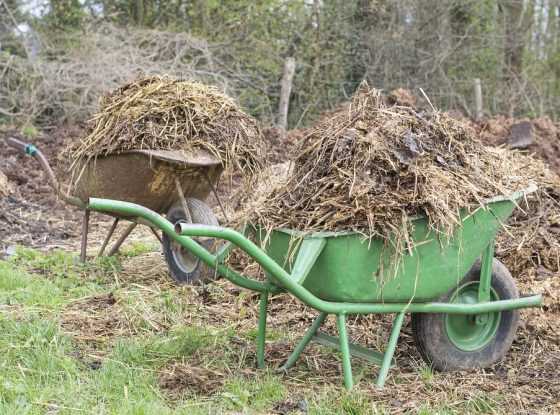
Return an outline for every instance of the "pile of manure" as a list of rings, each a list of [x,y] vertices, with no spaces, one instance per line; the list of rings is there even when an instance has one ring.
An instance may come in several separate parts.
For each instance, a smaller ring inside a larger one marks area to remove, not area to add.
[[[496,256],[504,262],[513,275],[521,279],[542,279],[560,275],[560,176],[555,175],[547,182],[539,183],[540,191],[528,199],[528,205],[515,210],[512,216],[508,221],[505,231],[499,234],[496,241]]]
[[[449,237],[460,222],[460,210],[464,208],[473,210],[483,204],[485,199],[522,190],[542,180],[548,171],[542,162],[528,156],[505,149],[484,146],[466,124],[436,110],[420,112],[410,106],[391,104],[376,90],[363,83],[356,92],[349,105],[321,120],[311,128],[301,142],[288,180],[251,205],[246,210],[245,216],[254,223],[266,229],[288,228],[305,232],[330,231],[354,231],[369,237],[380,237],[393,243],[396,250],[401,252],[410,247],[408,243],[414,217],[425,214],[432,229]]]
[[[224,168],[240,172],[248,176],[260,170],[262,157],[261,151],[262,141],[261,133],[255,119],[244,113],[231,98],[221,93],[214,87],[193,81],[178,80],[163,76],[151,76],[141,78],[125,85],[103,96],[100,101],[100,108],[90,122],[88,135],[78,142],[70,146],[66,151],[73,161],[72,168],[97,157],[139,149],[162,150],[182,150],[187,152],[198,149],[206,150],[222,161]]]

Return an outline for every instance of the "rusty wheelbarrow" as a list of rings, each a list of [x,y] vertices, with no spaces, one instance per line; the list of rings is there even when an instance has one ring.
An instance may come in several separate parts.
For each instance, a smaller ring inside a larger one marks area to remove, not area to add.
[[[35,146],[10,137],[6,139],[7,144],[36,159],[46,174],[50,185],[61,199],[72,205],[84,210],[81,240],[81,261],[85,261],[89,227],[90,210],[86,202],[93,197],[122,200],[144,206],[156,212],[164,214],[171,223],[194,223],[218,226],[218,221],[212,210],[204,201],[212,191],[218,199],[215,188],[223,169],[222,163],[208,152],[200,151],[192,153],[163,150],[132,150],[117,154],[97,157],[77,167],[78,175],[72,186],[71,194],[64,193],[45,155]],[[164,256],[173,279],[179,282],[194,283],[200,279],[204,265],[198,258],[166,235],[160,235],[151,224],[144,222],[152,231],[162,245]],[[126,220],[131,222],[108,252],[109,256],[114,255],[132,231],[142,220],[137,217],[113,212],[108,214],[115,218],[102,244],[98,256],[103,254],[120,220]],[[198,242],[205,244],[204,239]]]

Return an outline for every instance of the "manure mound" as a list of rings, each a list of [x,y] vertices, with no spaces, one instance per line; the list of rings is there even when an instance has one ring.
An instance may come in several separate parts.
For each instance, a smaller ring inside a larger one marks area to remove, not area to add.
[[[261,133],[255,120],[243,112],[231,98],[221,93],[215,88],[198,82],[177,80],[160,76],[148,76],[127,84],[103,96],[100,101],[100,108],[90,122],[88,135],[65,150],[73,160],[72,168],[98,156],[113,154],[135,149],[168,150],[178,150],[191,151],[195,149],[205,149],[221,160],[225,168],[231,168],[248,175],[260,170],[262,157],[261,153],[262,143]]]
[[[348,106],[322,120],[308,131],[301,143],[294,161],[293,172],[285,184],[277,187],[265,197],[250,206],[247,215],[252,221],[267,229],[288,228],[309,232],[318,231],[357,231],[369,237],[378,236],[384,238],[397,235],[395,241],[402,248],[412,229],[412,218],[418,215],[427,215],[430,226],[438,231],[449,235],[460,222],[461,208],[473,209],[481,205],[485,199],[499,195],[508,195],[538,182],[547,171],[542,162],[509,150],[484,146],[467,125],[442,112],[419,112],[412,107],[388,104],[379,91],[362,84]]]
[[[535,196],[528,198],[527,207],[523,203],[521,208],[515,210],[506,227],[507,231],[499,234],[496,240],[496,256],[504,262],[513,275],[522,279],[529,279],[534,278],[545,279],[551,276],[560,276],[560,176],[554,174],[549,183],[539,183],[540,191]]]

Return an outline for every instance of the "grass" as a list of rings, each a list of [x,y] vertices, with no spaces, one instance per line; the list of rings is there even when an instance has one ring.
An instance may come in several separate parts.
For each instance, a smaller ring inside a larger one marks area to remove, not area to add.
[[[133,257],[141,255],[150,252],[152,252],[159,249],[159,245],[155,242],[135,241],[125,246],[121,251],[119,255],[126,257]]]
[[[14,257],[0,263],[0,394],[0,414],[192,414],[239,413],[375,414],[394,413],[394,408],[409,402],[398,390],[412,384],[410,378],[402,379],[397,371],[391,379],[398,384],[379,392],[373,385],[376,368],[359,360],[354,362],[355,375],[361,379],[353,391],[347,392],[340,386],[339,353],[323,347],[314,347],[288,375],[276,373],[273,369],[254,370],[257,299],[245,292],[230,291],[227,285],[216,283],[204,289],[171,284],[158,255],[151,255],[152,246],[136,244],[118,259],[93,261],[85,265],[77,263],[75,255],[57,251],[45,254],[31,249],[19,249]],[[503,401],[498,394],[482,393],[461,396],[452,388],[438,401],[403,407],[402,413],[423,414],[498,413]],[[277,321],[279,316],[271,316],[271,329],[267,334],[268,360],[284,359],[303,331]],[[417,366],[416,371],[420,384],[432,391],[438,375],[425,366]],[[286,349],[275,352],[281,357],[275,357],[274,346],[287,343]],[[137,278],[142,269],[150,269],[153,275]]]

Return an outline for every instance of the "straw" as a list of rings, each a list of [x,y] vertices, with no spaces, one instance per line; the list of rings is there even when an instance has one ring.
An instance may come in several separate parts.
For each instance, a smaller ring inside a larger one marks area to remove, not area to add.
[[[214,87],[191,81],[176,80],[165,76],[150,76],[141,78],[111,92],[101,98],[99,112],[95,114],[90,123],[89,134],[66,150],[73,161],[72,170],[95,157],[114,154],[133,149],[176,150],[191,151],[197,149],[205,149],[221,160],[225,168],[239,171],[246,175],[250,175],[261,169],[261,156],[262,140],[260,131],[255,120],[240,110],[233,100],[220,92]]]
[[[357,231],[368,237],[379,237],[391,242],[400,253],[410,250],[411,233],[414,229],[413,219],[419,215],[426,215],[430,227],[442,236],[450,237],[460,222],[460,209],[472,210],[480,206],[484,199],[499,195],[506,195],[527,187],[547,172],[542,162],[533,158],[501,148],[486,147],[476,139],[474,132],[465,124],[439,111],[421,112],[410,106],[391,105],[379,92],[363,83],[348,105],[327,117],[310,129],[300,144],[292,173],[288,180],[249,206],[243,214],[252,221],[268,229],[289,228],[307,232],[324,231]]]

